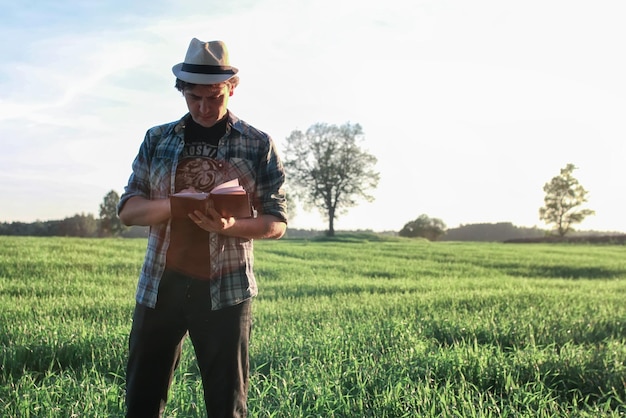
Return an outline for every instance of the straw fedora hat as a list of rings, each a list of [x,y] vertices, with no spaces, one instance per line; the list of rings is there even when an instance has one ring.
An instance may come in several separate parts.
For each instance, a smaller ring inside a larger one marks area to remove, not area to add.
[[[216,84],[229,79],[238,73],[238,69],[230,65],[228,52],[225,43],[221,41],[216,41],[204,42],[194,38],[190,42],[184,61],[172,67],[172,71],[177,78],[186,82],[197,84]]]

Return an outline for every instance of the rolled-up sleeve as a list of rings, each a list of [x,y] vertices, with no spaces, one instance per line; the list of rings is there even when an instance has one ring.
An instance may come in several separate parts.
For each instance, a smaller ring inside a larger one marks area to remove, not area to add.
[[[149,139],[150,135],[148,131],[141,145],[138,153],[132,165],[132,172],[123,193],[117,206],[118,215],[125,204],[131,197],[138,196],[146,198],[150,198],[150,180],[149,176],[150,172],[150,157],[151,153],[149,149],[150,140]]]
[[[267,150],[264,154],[259,166],[259,170],[257,174],[257,194],[260,206],[257,209],[260,214],[265,214],[272,215],[287,223],[286,199],[284,190],[285,174],[284,168],[281,160],[277,152],[273,141],[270,138],[267,143]]]

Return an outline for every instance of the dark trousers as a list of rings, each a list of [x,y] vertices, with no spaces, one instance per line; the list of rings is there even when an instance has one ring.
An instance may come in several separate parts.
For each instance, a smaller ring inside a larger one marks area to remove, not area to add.
[[[251,329],[251,301],[216,311],[211,310],[209,283],[193,279],[171,271],[166,271],[160,283],[157,303],[154,309],[137,304],[135,308],[129,342],[129,357],[127,367],[126,397],[127,417],[158,417],[162,416],[171,382],[181,354],[183,340],[188,333],[194,348],[203,384],[205,403],[209,418],[246,417],[247,410],[248,375],[249,371],[248,348]]]

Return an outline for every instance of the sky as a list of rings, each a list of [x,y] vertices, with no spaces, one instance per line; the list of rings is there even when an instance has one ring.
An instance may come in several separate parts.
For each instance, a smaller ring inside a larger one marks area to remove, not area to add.
[[[59,220],[77,214],[98,214],[100,204],[111,189],[121,195],[143,136],[149,127],[180,119],[187,111],[182,95],[175,89],[171,66],[183,61],[190,39],[223,40],[228,46],[232,65],[238,67],[241,82],[228,106],[234,114],[272,136],[280,153],[290,132],[319,124],[359,123],[364,131],[361,148],[377,157],[376,169],[381,177],[372,202],[361,202],[335,220],[335,229],[397,230],[423,214],[443,220],[449,228],[476,223],[512,222],[515,226],[546,228],[537,215],[544,198],[543,186],[570,162],[579,168],[573,174],[589,193],[586,207],[595,210],[577,229],[626,232],[624,180],[626,176],[626,56],[624,52],[626,1],[545,0],[513,1],[421,0],[311,0],[185,1],[169,0],[86,2],[81,0],[20,2],[0,0],[0,139],[0,222]],[[328,223],[319,212],[299,208],[289,227],[324,230]]]

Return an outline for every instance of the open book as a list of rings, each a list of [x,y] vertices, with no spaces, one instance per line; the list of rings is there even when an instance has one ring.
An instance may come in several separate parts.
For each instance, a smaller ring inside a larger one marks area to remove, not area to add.
[[[173,194],[170,199],[172,215],[174,217],[187,217],[187,215],[195,210],[201,211],[206,214],[209,207],[213,207],[222,217],[226,218],[230,217],[241,218],[251,217],[252,213],[249,195],[239,183],[238,179],[234,179],[221,184],[213,188],[209,193],[201,192],[181,192]]]

